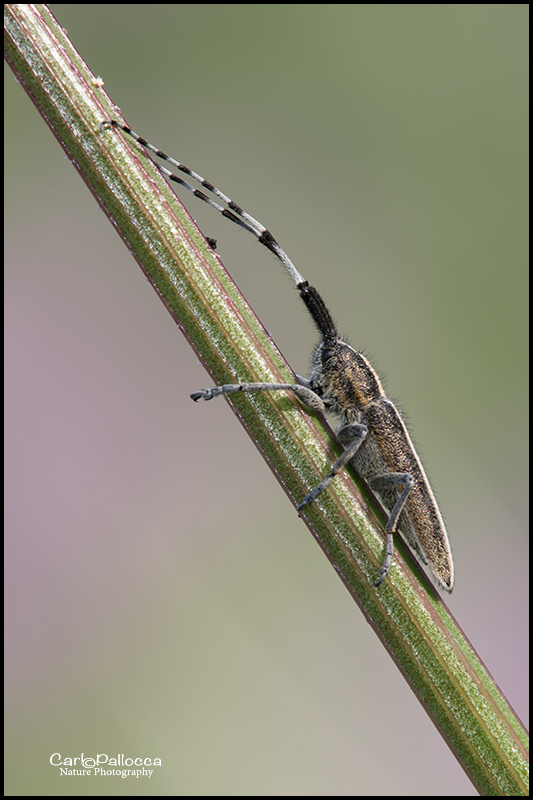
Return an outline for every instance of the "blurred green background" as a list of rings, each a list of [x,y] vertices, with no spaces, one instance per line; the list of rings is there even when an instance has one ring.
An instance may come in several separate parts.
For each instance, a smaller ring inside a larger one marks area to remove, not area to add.
[[[8,557],[6,795],[476,795],[475,791],[224,402],[194,406],[188,395],[211,381],[22,90],[6,67],[6,478]],[[448,605],[521,718],[527,713],[526,342],[527,4],[186,4],[154,5],[52,4],[50,8],[134,130],[208,178],[270,228],[303,274],[322,291],[343,334],[373,358],[407,417],[447,521],[456,563],[456,587]],[[206,235],[216,238],[222,260],[296,371],[307,375],[315,334],[301,301],[276,261],[248,236],[187,195],[184,201]],[[70,757],[103,753],[163,759],[152,779],[62,778],[48,760],[54,751]]]

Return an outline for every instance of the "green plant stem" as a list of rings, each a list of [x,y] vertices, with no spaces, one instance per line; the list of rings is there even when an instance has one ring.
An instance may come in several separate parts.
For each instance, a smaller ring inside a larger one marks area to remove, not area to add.
[[[293,382],[293,373],[171,190],[148,160],[116,130],[100,130],[101,121],[120,116],[51,14],[44,5],[6,5],[5,10],[5,53],[12,69],[191,344],[216,384],[248,381]],[[383,515],[364,486],[350,473],[339,477],[302,517],[479,792],[485,795],[527,795],[526,735],[519,721],[445,607],[404,548],[399,545],[389,577],[377,590],[374,586],[384,550]],[[325,421],[307,413],[294,398],[282,393],[233,395],[228,401],[295,506],[317,482],[340,451]]]

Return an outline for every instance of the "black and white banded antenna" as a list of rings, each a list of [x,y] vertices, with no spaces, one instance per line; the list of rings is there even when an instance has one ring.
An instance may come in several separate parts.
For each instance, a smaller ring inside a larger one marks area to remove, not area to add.
[[[156,169],[169,180],[179,184],[185,188],[198,198],[211,206],[225,217],[252,234],[268,249],[275,255],[287,270],[297,286],[307,283],[285,252],[269,231],[258,221],[211,183],[185,165],[169,156],[140,136],[127,126],[114,120],[109,120],[101,124],[101,131],[106,127],[119,128],[142,146],[196,181],[204,188],[224,202],[228,208],[224,207],[182,178],[164,167],[154,162]]]

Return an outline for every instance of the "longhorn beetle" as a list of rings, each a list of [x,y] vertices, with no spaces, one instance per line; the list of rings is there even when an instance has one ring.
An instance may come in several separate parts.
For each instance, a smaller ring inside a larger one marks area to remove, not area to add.
[[[301,384],[247,383],[218,386],[193,393],[191,397],[195,402],[237,392],[284,390],[294,392],[309,408],[323,413],[327,411],[340,417],[337,437],[345,449],[328,474],[299,504],[298,512],[312,503],[349,461],[375,493],[389,514],[386,526],[386,542],[384,559],[375,586],[379,586],[388,573],[393,555],[393,535],[397,530],[402,534],[418,560],[429,569],[440,587],[448,592],[452,591],[454,579],[453,561],[446,529],[430,485],[399,411],[385,393],[378,376],[368,360],[340,337],[332,318],[319,292],[304,279],[271,233],[260,223],[204,178],[151,144],[127,126],[114,120],[101,123],[101,130],[107,127],[119,128],[141,145],[191,178],[225,204],[221,204],[161,165],[155,164],[160,173],[168,179],[181,185],[229,219],[252,234],[279,259],[290,275],[320,333],[321,340],[314,353],[310,378],[297,377]]]

